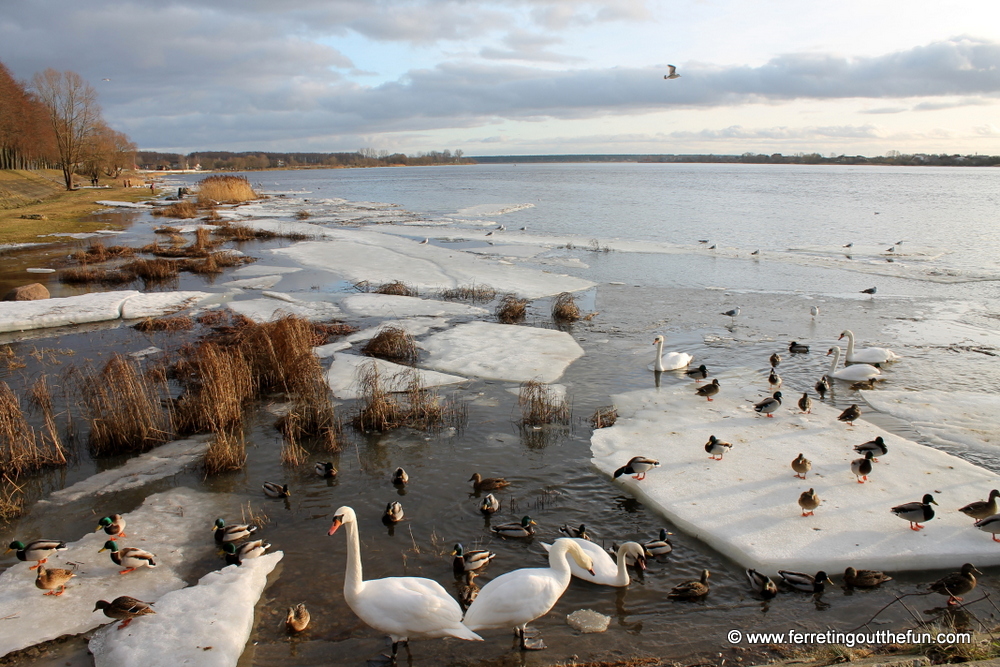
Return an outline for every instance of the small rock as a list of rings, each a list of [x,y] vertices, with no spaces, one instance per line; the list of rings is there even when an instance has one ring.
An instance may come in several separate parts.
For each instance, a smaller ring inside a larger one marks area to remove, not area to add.
[[[50,294],[46,287],[40,283],[33,283],[14,288],[3,297],[3,301],[22,301],[46,299],[50,298]]]

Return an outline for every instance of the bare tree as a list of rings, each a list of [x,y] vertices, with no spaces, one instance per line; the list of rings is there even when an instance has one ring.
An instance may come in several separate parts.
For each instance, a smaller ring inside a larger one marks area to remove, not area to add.
[[[82,162],[88,149],[88,140],[102,123],[101,110],[97,102],[97,91],[73,71],[60,72],[50,68],[33,77],[33,87],[39,100],[47,110],[52,128],[55,134],[59,159],[67,191],[72,189],[72,176],[78,164]]]

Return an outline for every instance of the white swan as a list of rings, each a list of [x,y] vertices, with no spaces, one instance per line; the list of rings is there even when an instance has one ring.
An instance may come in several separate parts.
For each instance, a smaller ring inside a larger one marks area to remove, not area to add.
[[[589,582],[601,585],[617,587],[624,587],[630,585],[630,578],[626,567],[629,556],[638,564],[639,569],[645,569],[645,550],[641,545],[635,542],[626,542],[617,548],[617,564],[605,550],[592,542],[579,538],[565,538],[572,540],[580,546],[583,551],[593,559],[593,574],[570,560],[569,564],[572,575]],[[541,543],[547,552],[552,549],[552,545],[545,543]]]
[[[877,368],[868,364],[856,364],[839,369],[837,369],[841,354],[840,346],[833,346],[827,354],[833,354],[834,357],[827,375],[828,377],[846,381],[860,381],[869,379],[881,375],[881,371]]]
[[[336,512],[328,534],[332,535],[342,526],[346,526],[348,549],[344,586],[344,596],[348,605],[360,619],[373,628],[389,635],[392,641],[391,661],[395,661],[399,642],[407,643],[409,638],[439,638],[448,636],[468,640],[483,640],[462,624],[462,611],[457,601],[437,582],[427,578],[409,577],[392,577],[363,581],[359,537],[355,512],[351,507],[341,506]]]
[[[677,352],[670,352],[663,356],[664,337],[659,335],[654,338],[653,344],[657,346],[656,353],[656,357],[653,364],[648,365],[649,370],[660,371],[677,370],[688,366],[693,359],[692,354]]]
[[[522,650],[545,648],[542,642],[527,643],[525,639],[525,630],[528,623],[546,614],[555,604],[565,591],[571,581],[570,558],[582,568],[592,570],[592,560],[572,538],[561,538],[556,540],[549,553],[549,568],[524,568],[505,573],[484,586],[466,613],[464,625],[471,630],[500,627],[514,627],[519,637]]]
[[[853,332],[849,330],[844,330],[840,336],[841,339],[847,337],[848,341],[845,359],[847,363],[865,363],[869,364],[882,363],[897,361],[900,357],[892,351],[886,348],[871,347],[855,349],[855,338]]]

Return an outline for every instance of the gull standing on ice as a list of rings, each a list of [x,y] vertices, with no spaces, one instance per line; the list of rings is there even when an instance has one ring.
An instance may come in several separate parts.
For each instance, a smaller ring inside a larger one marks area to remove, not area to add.
[[[735,317],[739,316],[741,311],[741,307],[737,306],[736,308],[720,313],[726,316],[730,316],[731,318],[735,319]]]

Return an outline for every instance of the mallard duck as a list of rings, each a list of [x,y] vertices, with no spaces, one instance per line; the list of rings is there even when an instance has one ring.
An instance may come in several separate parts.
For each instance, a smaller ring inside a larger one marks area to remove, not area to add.
[[[317,462],[315,465],[315,471],[320,477],[327,478],[333,478],[338,475],[338,471],[334,466],[332,462]],[[277,498],[282,496],[273,496]],[[281,490],[285,490],[283,486]],[[267,493],[266,488],[264,493]],[[268,495],[272,495],[269,492]]]
[[[853,422],[859,418],[861,414],[861,410],[857,404],[852,404],[841,413],[838,417],[839,421],[845,422],[849,425],[853,426]]]
[[[401,467],[399,467],[393,472],[391,480],[392,484],[398,486],[404,486],[409,482],[409,477],[405,470]]]
[[[30,542],[26,545],[19,541],[15,541],[11,542],[5,552],[15,551],[17,559],[23,561],[36,561],[36,565],[30,567],[29,570],[34,570],[46,562],[48,557],[52,555],[57,551],[66,550],[67,546],[65,542],[57,540],[41,539]]]
[[[719,392],[721,386],[717,378],[710,384],[699,387],[695,390],[697,395],[706,397],[708,401],[713,401],[711,397]]]
[[[698,368],[688,370],[684,373],[688,376],[696,379],[697,380],[705,379],[707,376],[707,368],[705,364],[701,364]]]
[[[671,599],[692,600],[696,600],[705,596],[709,593],[710,589],[708,582],[710,573],[707,569],[702,571],[701,575],[699,580],[690,581],[682,583],[672,588],[667,597]]]
[[[245,524],[226,525],[224,518],[218,518],[215,522],[213,528],[214,538],[217,543],[221,543],[237,541],[251,535],[258,530],[258,526]]]
[[[875,439],[855,446],[854,449],[857,453],[865,454],[869,451],[873,453],[873,461],[878,462],[877,456],[887,455],[888,449],[884,441],[882,436],[877,436]]]
[[[72,577],[76,576],[73,570],[54,568],[46,568],[40,564],[37,569],[35,584],[37,588],[48,591],[43,595],[56,596],[61,596],[65,590],[65,586]]]
[[[580,524],[579,527],[574,527],[568,524],[565,524],[559,528],[559,532],[563,533],[569,537],[582,539],[590,541],[591,539],[586,528],[585,524]]]
[[[534,535],[535,530],[532,526],[536,525],[534,521],[528,516],[524,516],[520,522],[514,522],[491,527],[492,532],[501,537],[509,538],[530,537]]]
[[[806,474],[811,470],[811,461],[805,458],[801,452],[792,462],[791,466],[797,477],[804,479],[806,478]]]
[[[880,571],[863,569],[859,571],[852,567],[846,567],[843,578],[845,584],[850,587],[869,588],[877,586],[884,582],[893,580],[892,578]]]
[[[982,520],[997,514],[998,510],[997,499],[1000,495],[1000,490],[995,489],[990,492],[988,501],[975,501],[968,504],[959,509],[959,511],[976,520]]]
[[[453,570],[455,574],[461,574],[468,571],[477,570],[487,565],[497,554],[483,549],[466,551],[461,543],[457,543],[452,553],[453,559]]]
[[[769,373],[768,380],[769,385],[772,391],[780,387],[782,383],[782,379],[780,377],[776,372],[774,368],[771,368]]]
[[[801,344],[796,341],[792,341],[789,345],[788,349],[790,353],[795,354],[803,354],[809,352],[809,345]]]
[[[798,400],[797,404],[801,412],[805,414],[811,413],[812,401],[807,392],[803,392],[802,397]]]
[[[773,395],[759,402],[754,405],[754,410],[758,413],[766,414],[769,418],[773,417],[773,412],[782,404],[782,393],[779,391],[775,391]]]
[[[866,390],[870,390],[874,388],[878,378],[873,377],[866,380],[852,383],[850,388],[855,391]]]
[[[490,516],[500,509],[500,503],[496,497],[492,494],[488,494],[481,502],[479,508],[480,512],[486,516]]]
[[[826,392],[830,390],[830,386],[828,377],[825,374],[815,385],[814,387],[818,394],[822,401],[825,397]]]
[[[223,544],[223,551],[227,565],[241,565],[244,560],[261,557],[271,545],[263,540],[257,540],[255,541],[250,541],[238,546],[230,542]]]
[[[965,563],[959,572],[949,574],[929,585],[932,591],[949,597],[947,604],[953,605],[962,600],[961,596],[970,592],[978,585],[974,574],[983,574],[970,563]]]
[[[769,359],[772,369],[777,367],[781,363],[782,359],[778,353],[773,353]]]
[[[975,522],[974,526],[982,531],[992,533],[992,537],[993,541],[1000,542],[997,538],[997,534],[1000,533],[1000,514],[993,514],[995,515],[988,516]]]
[[[397,501],[388,503],[382,517],[382,522],[387,525],[395,524],[403,520],[404,514],[401,503]]]
[[[862,484],[867,480],[867,476],[873,471],[873,453],[869,450],[863,458],[856,459],[851,462],[851,472],[856,475],[858,483]]]
[[[919,524],[930,520],[935,516],[934,509],[930,506],[938,504],[934,501],[932,494],[925,494],[921,501],[916,501],[893,507],[890,511],[895,515],[910,522],[910,528],[915,531],[925,528]]]
[[[495,490],[504,488],[510,485],[510,482],[503,478],[482,478],[479,472],[477,472],[472,475],[468,481],[473,482],[475,492],[478,492],[486,490]]]
[[[708,442],[704,446],[705,451],[710,454],[709,458],[721,461],[725,453],[727,453],[732,447],[731,443],[720,441],[716,436],[711,435]]]
[[[304,603],[300,603],[292,607],[288,608],[286,619],[286,628],[289,634],[299,633],[305,630],[309,625],[311,618],[310,614]]]
[[[95,531],[97,532],[103,529],[106,534],[116,537],[127,537],[124,531],[126,524],[125,518],[118,514],[114,514],[103,518],[99,521],[99,525]]]
[[[155,555],[142,549],[135,547],[129,547],[119,548],[115,541],[107,541],[98,553],[108,550],[111,551],[110,557],[115,564],[125,568],[119,572],[120,576],[129,573],[140,567],[146,566],[152,568],[156,567]]]
[[[470,606],[477,596],[480,590],[478,585],[474,583],[474,579],[478,574],[474,571],[469,570],[464,573],[464,580],[462,584],[459,588],[458,601],[464,612]]]
[[[778,590],[776,584],[770,577],[759,572],[753,569],[746,569],[745,572],[752,590],[757,594],[766,599],[774,598],[777,594]]]
[[[287,484],[281,485],[271,482],[265,482],[262,486],[264,492],[268,497],[277,498],[285,498],[291,495]]]
[[[147,603],[128,596],[121,596],[116,598],[110,603],[104,600],[98,600],[93,611],[102,610],[105,616],[109,618],[124,621],[117,629],[120,630],[128,626],[134,618],[144,615],[148,615],[157,613],[149,606],[153,603]]]
[[[653,556],[667,555],[673,551],[672,543],[668,539],[668,533],[666,529],[660,528],[658,539],[647,542],[642,545],[648,555]]]
[[[798,504],[802,509],[802,516],[812,516],[821,501],[819,497],[815,492],[813,488],[808,489],[810,490],[801,493],[798,500]]]
[[[626,465],[619,468],[613,473],[613,478],[617,478],[625,474],[629,474],[633,476],[632,478],[636,480],[641,480],[645,478],[646,472],[660,465],[657,460],[641,456],[637,456],[630,459]]]
[[[813,593],[823,593],[826,584],[834,585],[825,571],[818,571],[815,576],[809,575],[805,573],[785,570],[779,570],[778,573],[784,583],[793,589]]]

